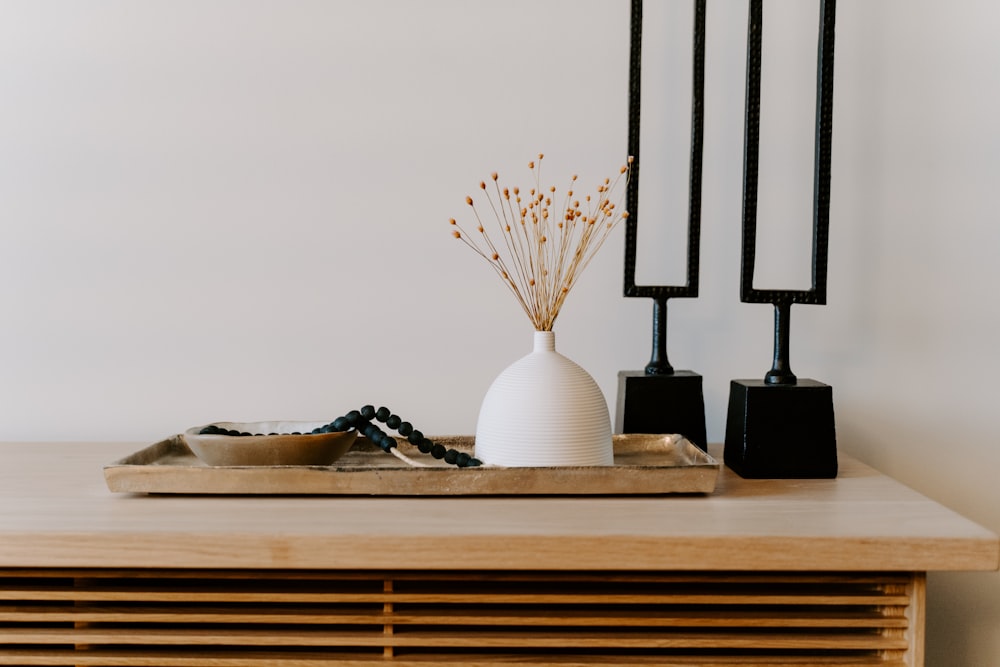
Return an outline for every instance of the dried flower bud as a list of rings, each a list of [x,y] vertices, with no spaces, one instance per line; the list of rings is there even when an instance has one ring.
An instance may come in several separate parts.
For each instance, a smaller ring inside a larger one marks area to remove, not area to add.
[[[627,159],[628,164],[631,165],[634,161],[634,156],[629,155]]]
[[[485,178],[479,182],[480,189],[487,193],[487,198],[503,234],[507,235],[504,242],[518,268],[516,282],[506,270],[505,260],[485,230],[471,196],[466,196],[466,203],[474,209],[474,221],[483,239],[484,247],[464,237],[465,231],[452,217],[453,234],[489,262],[513,291],[539,330],[549,330],[565,295],[573,285],[573,275],[608,236],[615,224],[629,217],[626,211],[619,212],[609,198],[621,179],[617,176],[613,188],[609,177],[598,184],[596,197],[585,195],[584,211],[572,188],[578,180],[578,174],[572,174],[571,185],[562,201],[562,214],[557,218],[552,207],[557,187],[540,185],[542,153],[537,153],[537,159],[528,163],[537,186],[524,195],[527,202],[522,204],[519,188],[515,186],[500,188],[496,170],[490,174],[498,194],[504,198],[499,209],[489,195]],[[620,167],[619,174],[627,174],[634,158],[629,155],[627,165]],[[548,233],[556,233],[552,248],[548,247]],[[516,234],[511,230],[519,221],[522,228]],[[527,229],[528,215],[534,228]],[[547,226],[555,224],[556,232]],[[511,203],[511,190],[516,201]]]

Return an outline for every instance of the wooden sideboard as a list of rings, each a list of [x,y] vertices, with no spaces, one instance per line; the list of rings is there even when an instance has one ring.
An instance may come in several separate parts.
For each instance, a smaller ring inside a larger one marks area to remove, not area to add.
[[[998,536],[851,458],[843,457],[836,480],[744,480],[724,469],[713,495],[650,497],[489,497],[447,498],[140,496],[113,494],[105,486],[101,467],[143,446],[118,443],[0,443],[0,665],[255,665],[438,666],[749,665],[923,665],[925,578],[927,571],[996,570],[1000,564]]]

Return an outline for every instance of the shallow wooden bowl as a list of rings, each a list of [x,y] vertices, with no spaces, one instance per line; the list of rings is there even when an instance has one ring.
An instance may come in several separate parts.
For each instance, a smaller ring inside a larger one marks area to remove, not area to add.
[[[345,432],[310,433],[313,429],[323,426],[328,422],[285,421],[243,422],[213,422],[220,428],[262,435],[234,436],[200,433],[204,426],[193,427],[184,432],[183,437],[187,445],[198,458],[210,466],[323,466],[332,464],[350,449],[357,436],[357,431],[353,429]]]

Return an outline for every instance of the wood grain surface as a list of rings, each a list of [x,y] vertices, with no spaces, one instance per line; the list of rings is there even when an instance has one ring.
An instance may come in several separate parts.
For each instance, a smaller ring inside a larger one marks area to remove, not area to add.
[[[857,461],[842,456],[840,477],[832,480],[744,480],[723,468],[713,495],[629,497],[483,497],[437,498],[362,497],[176,496],[117,494],[107,490],[102,467],[144,447],[144,443],[0,443],[0,567],[314,568],[363,569],[397,568],[404,562],[423,569],[584,570],[905,571],[998,569],[1000,548],[997,535]]]

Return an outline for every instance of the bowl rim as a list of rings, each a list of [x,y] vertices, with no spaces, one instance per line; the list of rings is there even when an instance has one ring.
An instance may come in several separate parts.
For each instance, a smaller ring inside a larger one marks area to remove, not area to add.
[[[265,438],[288,437],[316,438],[343,435],[353,432],[357,435],[357,430],[353,426],[344,431],[331,431],[319,433],[304,432],[290,433],[257,432],[257,429],[244,429],[239,427],[266,424],[292,424],[309,425],[309,431],[319,426],[324,426],[331,423],[330,421],[318,420],[263,420],[251,422],[217,421],[189,428],[183,432],[185,436],[192,436],[200,438],[209,438],[222,439],[229,438],[247,440]],[[250,432],[250,435],[230,435],[214,433],[205,434],[200,431],[210,425],[214,425],[231,429],[239,428],[242,432]]]

